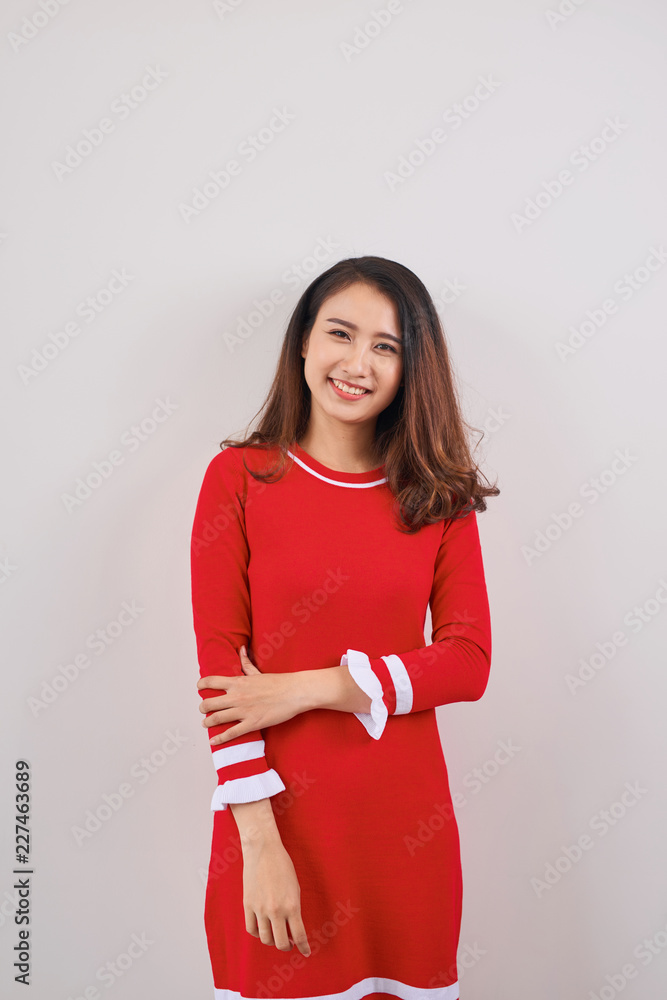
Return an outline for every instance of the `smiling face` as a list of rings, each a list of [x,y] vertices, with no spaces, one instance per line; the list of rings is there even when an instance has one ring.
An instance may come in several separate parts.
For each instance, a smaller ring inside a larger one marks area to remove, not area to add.
[[[394,400],[403,376],[403,343],[396,307],[390,299],[373,287],[359,282],[331,295],[322,303],[309,335],[304,341],[301,353],[305,360],[304,375],[311,392],[311,408],[319,410],[326,418],[351,423],[365,423],[371,420],[374,427],[378,415]],[[358,389],[348,393],[334,382],[341,382]],[[360,394],[358,388],[369,390]]]

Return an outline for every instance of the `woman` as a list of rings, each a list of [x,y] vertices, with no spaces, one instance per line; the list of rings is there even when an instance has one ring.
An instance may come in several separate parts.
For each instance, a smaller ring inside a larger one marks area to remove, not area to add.
[[[200,673],[198,687],[218,780],[204,918],[217,1000],[272,997],[401,998],[459,998],[456,956],[462,905],[459,840],[435,713],[436,705],[480,699],[487,685],[491,654],[490,619],[476,516],[498,487],[483,484],[468,447],[441,324],[426,287],[408,268],[384,258],[369,256],[341,261],[315,279],[302,295],[289,322],[276,373],[258,430],[239,443],[226,439],[206,470],[196,509],[192,535],[192,597]],[[430,602],[434,641],[424,645],[425,615]]]

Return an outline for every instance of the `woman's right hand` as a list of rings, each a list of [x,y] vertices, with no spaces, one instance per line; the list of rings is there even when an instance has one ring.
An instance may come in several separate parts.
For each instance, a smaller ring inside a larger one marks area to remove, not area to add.
[[[311,953],[301,916],[300,888],[293,863],[282,842],[269,796],[262,799],[245,803],[233,803],[229,805],[239,830],[243,857],[243,903],[247,931],[267,945],[274,945],[280,950],[286,951],[292,948],[288,935],[288,926],[293,941],[305,957]]]
[[[311,952],[301,915],[300,888],[294,865],[280,838],[272,838],[246,845],[243,850],[243,901],[247,931],[267,945],[275,945],[279,950],[286,951],[292,948],[288,935],[290,931],[293,942],[304,956],[309,956]]]

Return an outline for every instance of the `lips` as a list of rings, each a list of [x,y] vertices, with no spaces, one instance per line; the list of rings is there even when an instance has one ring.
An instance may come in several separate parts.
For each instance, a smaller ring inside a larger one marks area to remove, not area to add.
[[[341,379],[337,379],[335,380],[342,383],[342,384],[358,390],[363,390],[363,393],[350,393],[355,398],[361,398],[362,395],[368,395],[372,391],[364,387],[353,384]],[[331,377],[327,378],[336,392],[342,392],[337,387]]]

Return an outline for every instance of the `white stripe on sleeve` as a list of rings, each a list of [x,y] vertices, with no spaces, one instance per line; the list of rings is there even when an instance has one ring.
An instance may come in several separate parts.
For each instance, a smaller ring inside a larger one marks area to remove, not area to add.
[[[382,657],[387,666],[393,681],[396,693],[396,708],[394,714],[406,714],[411,711],[413,702],[413,690],[410,679],[405,666],[403,662],[397,654],[390,654]]]
[[[212,756],[214,766],[216,770],[229,765],[258,758],[263,756],[265,751],[265,741],[262,739],[226,747],[224,746],[217,750],[213,751]]]

